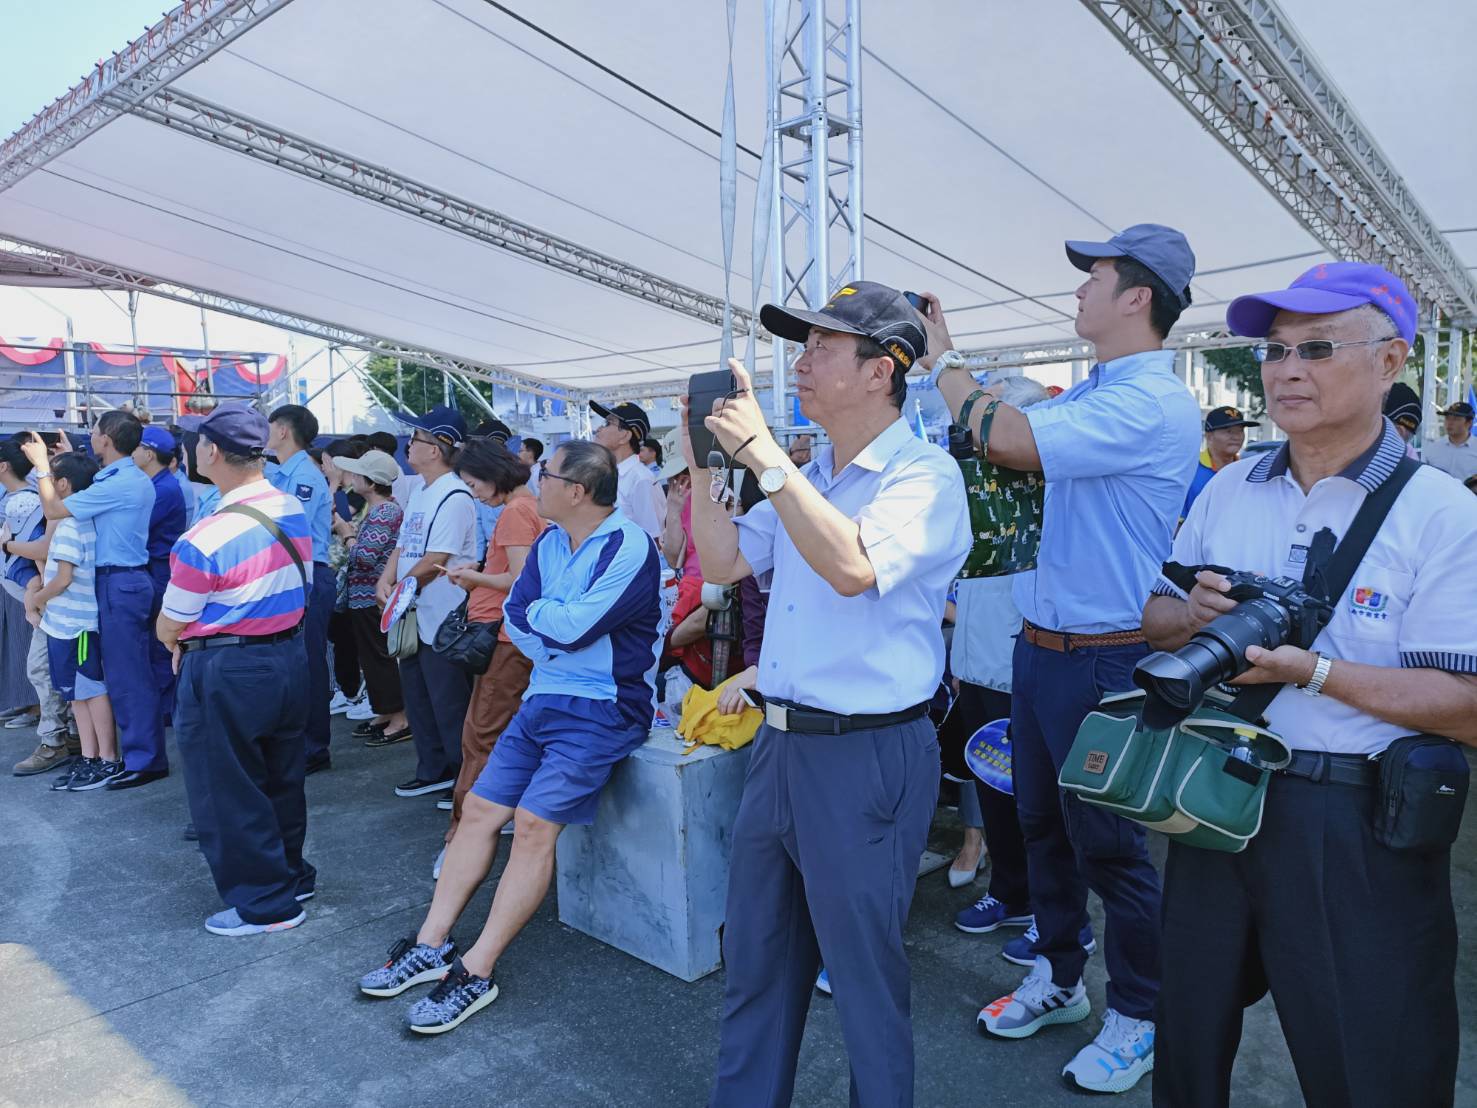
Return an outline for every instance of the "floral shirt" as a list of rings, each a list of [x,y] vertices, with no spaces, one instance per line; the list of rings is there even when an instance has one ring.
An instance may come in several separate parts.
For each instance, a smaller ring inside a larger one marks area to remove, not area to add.
[[[403,509],[391,499],[370,509],[360,525],[356,542],[350,549],[347,572],[348,606],[352,609],[376,606],[375,588],[379,578],[396,546],[403,517]]]

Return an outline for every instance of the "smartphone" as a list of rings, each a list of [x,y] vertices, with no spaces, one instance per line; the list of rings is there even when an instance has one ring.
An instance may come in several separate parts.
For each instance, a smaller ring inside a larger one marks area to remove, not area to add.
[[[763,701],[761,696],[757,692],[746,689],[739,689],[740,696],[749,707],[757,709],[762,709],[763,705]]]
[[[693,450],[693,458],[700,465],[707,464],[710,454],[720,449],[715,436],[709,431],[704,422],[705,417],[712,414],[714,403],[719,399],[729,396],[736,387],[734,375],[726,369],[695,374],[688,380],[688,424]]]
[[[905,298],[915,309],[926,317],[929,317],[929,303],[925,298],[914,292],[906,291],[903,294]]]
[[[55,450],[60,444],[60,433],[55,431],[38,431],[33,433],[37,435],[45,444],[48,450]]]

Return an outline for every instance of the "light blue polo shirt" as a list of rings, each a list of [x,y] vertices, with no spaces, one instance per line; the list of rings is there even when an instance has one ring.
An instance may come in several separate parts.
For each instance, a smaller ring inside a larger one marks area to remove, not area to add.
[[[328,557],[332,502],[326,479],[307,451],[299,451],[283,463],[269,462],[265,468],[265,476],[272,485],[298,499],[308,519],[315,563],[327,563]]]
[[[96,565],[100,567],[143,567],[149,562],[147,546],[148,530],[156,495],[152,480],[129,458],[122,458],[100,469],[87,489],[75,492],[63,501],[73,518],[94,523],[96,533]]]
[[[1036,570],[1017,575],[1013,597],[1024,618],[1039,627],[1090,635],[1139,628],[1144,605],[1170,551],[1176,527],[1197,463],[1202,421],[1196,399],[1174,373],[1174,352],[1161,350],[1133,354],[1094,366],[1087,379],[1057,397],[1025,409],[1041,460],[1046,487],[1042,537]]]

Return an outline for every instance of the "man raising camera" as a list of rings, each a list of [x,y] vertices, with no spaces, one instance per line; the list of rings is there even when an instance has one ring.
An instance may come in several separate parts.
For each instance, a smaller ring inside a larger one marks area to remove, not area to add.
[[[1477,505],[1458,481],[1424,466],[1397,497],[1312,647],[1247,648],[1241,684],[1281,684],[1264,716],[1295,754],[1289,768],[1272,776],[1259,833],[1241,854],[1199,850],[1171,841],[1163,889],[1162,965],[1154,1104],[1225,1106],[1245,1006],[1271,991],[1305,1099],[1311,1105],[1452,1104],[1458,1046],[1454,975],[1456,942],[1447,847],[1405,850],[1383,845],[1374,828],[1381,755],[1399,737],[1424,732],[1477,746],[1477,604],[1445,585],[1477,575]],[[1416,326],[1417,304],[1396,276],[1372,265],[1330,262],[1306,272],[1287,289],[1237,298],[1226,316],[1232,331],[1257,338],[1269,416],[1288,436],[1278,451],[1228,465],[1197,499],[1175,542],[1173,559],[1185,565],[1214,565],[1303,579],[1305,564],[1326,559],[1329,535],[1343,538],[1364,501],[1390,479],[1405,452],[1402,438],[1381,412],[1382,399],[1403,367]],[[1218,573],[1202,571],[1188,596],[1162,578],[1145,608],[1142,625],[1151,646],[1176,650],[1206,623],[1235,607]],[[1455,793],[1429,801],[1459,806]]]

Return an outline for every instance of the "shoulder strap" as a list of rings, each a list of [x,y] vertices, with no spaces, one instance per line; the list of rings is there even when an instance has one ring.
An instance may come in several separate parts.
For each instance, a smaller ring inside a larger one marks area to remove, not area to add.
[[[308,579],[305,566],[301,556],[282,530],[277,522],[256,508],[241,504],[234,504],[218,509],[217,514],[237,514],[249,517],[269,532],[280,545],[286,549],[300,574],[305,594],[308,588]]]
[[[1402,458],[1388,478],[1374,491],[1367,496],[1321,574],[1322,595],[1335,605],[1339,602],[1383,523],[1404,487],[1420,468],[1420,463],[1406,456]],[[1253,722],[1260,718],[1275,697],[1285,686],[1281,684],[1255,685],[1237,695],[1227,710],[1238,717]]]

